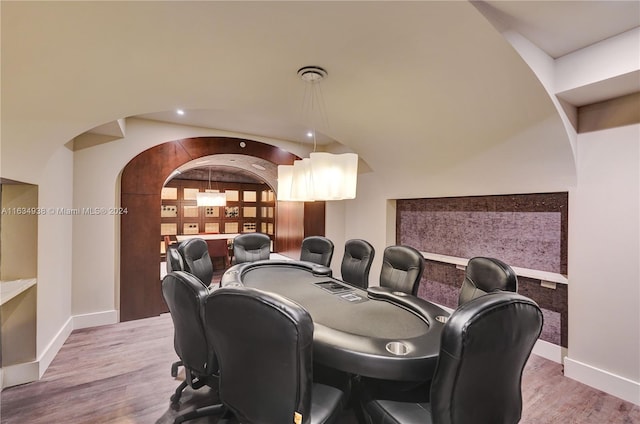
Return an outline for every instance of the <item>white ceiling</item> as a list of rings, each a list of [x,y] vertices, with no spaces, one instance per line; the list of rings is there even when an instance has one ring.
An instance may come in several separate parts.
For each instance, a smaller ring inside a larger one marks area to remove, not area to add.
[[[640,25],[640,1],[517,1],[491,0],[484,2],[474,2],[483,10],[490,10],[501,22],[504,27],[517,31],[553,58],[558,58],[622,33]],[[304,143],[312,143],[304,134],[308,131],[309,127],[290,121],[274,121],[266,119],[262,116],[245,114],[239,115],[230,110],[192,109],[186,111],[186,115],[178,115],[175,110],[163,111],[139,115],[141,118],[200,127],[242,132]],[[327,144],[337,141],[318,131],[316,142],[320,145]],[[304,88],[300,86],[293,95],[302,105]],[[583,91],[582,97],[575,97],[576,104],[581,105],[589,103],[589,93],[585,99]],[[637,85],[637,76],[632,76],[633,80],[626,84],[622,91],[630,91],[627,87]],[[296,68],[289,69],[290,77],[295,76]],[[312,63],[299,63],[300,66],[313,65],[323,65]]]
[[[535,74],[483,14],[490,8],[504,27],[516,29],[554,58],[640,25],[640,2],[590,1],[492,1],[484,4],[461,1],[380,2],[376,1],[240,2],[36,2],[2,1],[2,133],[3,173],[16,180],[26,172],[21,164],[30,162],[35,170],[44,167],[59,146],[95,128],[131,116],[234,132],[245,136],[307,143],[302,108],[304,85],[295,72],[304,65],[324,66],[329,75],[321,84],[329,122],[319,143],[337,142],[325,149],[357,152],[370,168],[393,175],[402,168],[404,178],[424,178],[424,173],[454,168],[468,158],[487,152],[510,138],[551,119],[559,120],[557,112]],[[535,150],[535,161],[550,159],[566,167],[572,166],[571,152],[560,124],[556,133]],[[177,108],[185,108],[185,116],[174,115]]]
[[[491,0],[484,3],[500,12],[504,18],[506,24],[524,36],[553,58],[557,58],[617,35],[634,28],[640,24],[640,1],[619,1],[499,1]]]

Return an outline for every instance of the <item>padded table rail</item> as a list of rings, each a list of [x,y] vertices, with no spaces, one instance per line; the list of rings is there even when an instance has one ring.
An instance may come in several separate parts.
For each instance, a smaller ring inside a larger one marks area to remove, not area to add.
[[[431,303],[413,296],[391,291],[385,288],[371,287],[366,291],[331,277],[329,268],[308,262],[267,260],[235,265],[222,276],[221,287],[242,285],[281,294],[300,304],[308,310],[314,322],[314,360],[331,367],[362,376],[395,380],[420,381],[430,378],[433,373],[439,352],[440,336],[443,324],[437,317],[448,316],[447,312]]]

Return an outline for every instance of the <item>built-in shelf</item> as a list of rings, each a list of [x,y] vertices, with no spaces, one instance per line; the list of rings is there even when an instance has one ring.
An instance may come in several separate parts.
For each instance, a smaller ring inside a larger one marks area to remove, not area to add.
[[[515,273],[519,276],[541,280],[541,282],[546,282],[562,284],[568,284],[568,278],[562,274],[550,272],[511,266]],[[462,267],[466,267],[468,263],[469,259],[427,252],[421,252],[425,259],[445,263],[453,264]]]
[[[36,284],[36,279],[35,278],[31,279],[23,279],[8,281],[0,281],[0,304],[4,305],[6,303],[28,289]]]
[[[240,234],[238,233],[233,233],[229,234],[206,234],[184,235],[177,235],[176,238],[178,242],[182,242],[191,239],[196,238],[200,238],[204,240],[233,239]]]

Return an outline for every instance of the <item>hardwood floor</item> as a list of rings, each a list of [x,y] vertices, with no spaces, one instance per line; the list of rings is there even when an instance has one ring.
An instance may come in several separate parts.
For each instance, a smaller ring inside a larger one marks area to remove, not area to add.
[[[70,336],[40,381],[6,389],[1,393],[0,422],[4,424],[58,424],[113,423],[124,424],[171,423],[177,414],[212,402],[216,394],[206,388],[195,391],[187,389],[182,397],[180,411],[170,409],[169,398],[183,377],[182,372],[176,380],[170,376],[170,366],[177,358],[173,349],[173,327],[169,314],[158,317],[75,331]],[[640,407],[634,405],[564,377],[560,365],[533,355],[525,370],[523,381],[524,412],[521,423],[532,424],[558,423],[569,424],[607,424],[611,423],[640,424]],[[355,419],[349,411],[341,419],[340,424],[355,424]],[[190,421],[195,424],[216,423],[215,417]]]

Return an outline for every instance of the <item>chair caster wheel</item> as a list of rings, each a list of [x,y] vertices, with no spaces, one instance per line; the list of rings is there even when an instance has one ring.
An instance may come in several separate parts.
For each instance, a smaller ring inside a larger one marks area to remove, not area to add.
[[[176,377],[178,373],[178,369],[182,364],[181,360],[177,362],[173,363],[171,367],[171,376],[175,378]]]

